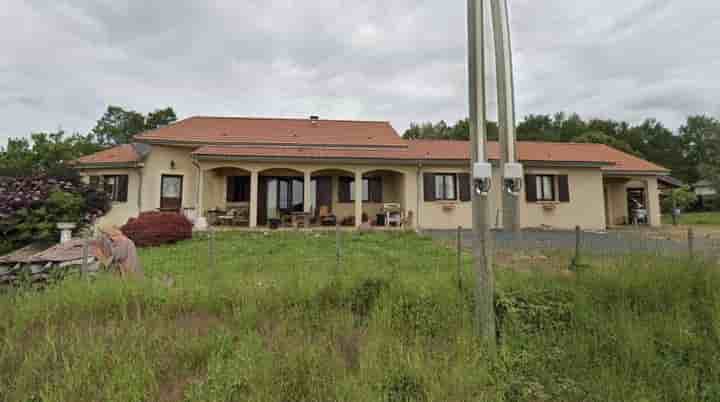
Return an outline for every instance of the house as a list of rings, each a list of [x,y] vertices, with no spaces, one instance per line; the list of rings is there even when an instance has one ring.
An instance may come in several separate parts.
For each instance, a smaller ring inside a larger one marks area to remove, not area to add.
[[[717,191],[713,183],[709,180],[700,180],[693,185],[692,188],[697,197],[697,203],[696,208],[702,210],[712,207],[713,201],[717,195]]]
[[[470,146],[468,142],[454,141],[403,140],[388,122],[294,119],[194,117],[136,136],[134,144],[118,146],[77,160],[76,165],[88,182],[107,187],[115,201],[113,209],[104,219],[104,223],[121,225],[142,211],[181,211],[193,218],[239,207],[247,211],[247,225],[253,228],[268,225],[272,220],[291,213],[330,213],[349,224],[360,225],[363,219],[380,222],[386,203],[398,204],[405,215],[406,224],[417,228],[446,229],[471,226]],[[662,167],[601,144],[519,142],[518,150],[526,175],[520,212],[522,226],[527,228],[544,227],[567,229],[580,225],[584,228],[601,230],[609,226],[629,223],[633,208],[639,203],[649,211],[649,225],[660,225],[658,177],[669,173]],[[489,157],[495,166],[491,200],[493,222],[502,223],[500,153],[498,144],[490,142]]]

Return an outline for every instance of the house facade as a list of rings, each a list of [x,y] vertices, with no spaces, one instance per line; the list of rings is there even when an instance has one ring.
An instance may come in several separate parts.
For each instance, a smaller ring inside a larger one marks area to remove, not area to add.
[[[340,223],[358,226],[365,222],[382,225],[384,211],[390,205],[402,211],[404,223],[408,227],[428,229],[448,229],[471,226],[470,144],[462,141],[410,141],[402,139],[389,123],[332,120],[193,117],[135,137],[136,143],[116,147],[79,159],[75,165],[89,183],[104,186],[115,200],[112,209],[100,224],[121,225],[141,212],[162,210],[183,212],[192,219],[225,213],[229,210],[243,210],[247,216],[246,225],[252,228],[264,226],[286,215],[299,213],[314,217],[330,214]],[[634,207],[640,202],[648,214],[647,225],[661,225],[658,177],[667,174],[667,169],[601,144],[519,142],[517,149],[526,174],[519,214],[523,228],[569,229],[578,226],[598,230],[631,222]],[[502,223],[501,174],[498,143],[489,142],[489,157],[494,167],[490,221],[499,227]]]

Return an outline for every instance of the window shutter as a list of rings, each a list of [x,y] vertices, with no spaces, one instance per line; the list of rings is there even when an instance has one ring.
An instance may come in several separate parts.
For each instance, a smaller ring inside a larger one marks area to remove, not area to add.
[[[568,203],[570,202],[569,179],[568,175],[561,175],[556,177],[558,177],[558,181],[559,201],[564,203]]]
[[[227,192],[226,201],[229,202],[233,202],[237,199],[235,198],[236,188],[236,182],[235,177],[231,176],[228,176],[226,180],[227,180]]]
[[[525,175],[526,201],[529,202],[537,202],[537,190],[536,175]]]
[[[118,197],[117,202],[128,202],[128,189],[129,181],[127,175],[117,176],[118,193]]]
[[[424,173],[424,202],[432,202],[436,200],[435,193],[435,175],[431,173]]]
[[[471,193],[470,174],[463,173],[458,175],[459,196],[461,202],[466,202],[471,201]]]
[[[339,202],[343,203],[347,203],[351,202],[350,197],[350,187],[352,179],[345,177],[339,177]]]

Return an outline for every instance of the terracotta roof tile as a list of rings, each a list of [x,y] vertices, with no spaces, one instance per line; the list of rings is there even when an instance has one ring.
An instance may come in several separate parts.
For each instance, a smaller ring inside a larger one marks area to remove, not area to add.
[[[310,146],[302,147],[258,146],[232,146],[212,145],[197,149],[194,154],[199,156],[234,157],[303,158],[321,159],[326,158],[418,160],[470,161],[470,144],[466,141],[415,140],[417,141],[406,141],[407,148],[341,148]],[[519,159],[524,162],[591,163],[602,165],[605,171],[614,171],[663,172],[667,169],[601,144],[574,143],[518,142]],[[500,157],[500,150],[498,142],[489,142],[489,159],[497,161]]]
[[[133,145],[128,144],[118,146],[89,155],[80,158],[75,161],[76,163],[81,165],[86,164],[112,164],[135,163],[140,161],[141,157],[138,153]]]
[[[404,142],[388,122],[369,122],[357,121],[319,120],[315,123],[308,119],[235,118],[231,117],[192,117],[162,128],[144,133],[136,137],[137,141],[153,142],[153,141],[215,144],[300,145],[333,145],[404,146]]]

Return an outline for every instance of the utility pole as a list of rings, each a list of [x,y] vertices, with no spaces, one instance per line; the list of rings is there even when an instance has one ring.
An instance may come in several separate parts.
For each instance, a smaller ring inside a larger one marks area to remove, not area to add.
[[[490,0],[493,26],[497,82],[499,133],[501,152],[501,162],[504,180],[502,192],[503,226],[506,231],[511,230],[518,235],[521,231],[520,216],[520,210],[522,183],[524,174],[522,165],[518,161],[516,144],[515,108],[514,80],[509,16],[507,0]]]
[[[470,106],[469,115],[473,180],[472,198],[473,206],[473,251],[476,274],[476,312],[479,335],[491,354],[494,355],[496,343],[496,329],[494,305],[494,276],[490,243],[490,209],[489,198],[492,176],[492,168],[487,159],[486,110],[484,39],[484,0],[468,0],[468,11],[469,87],[469,100]]]

